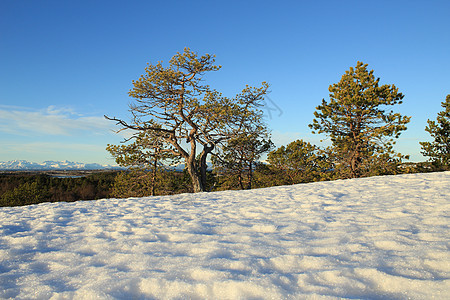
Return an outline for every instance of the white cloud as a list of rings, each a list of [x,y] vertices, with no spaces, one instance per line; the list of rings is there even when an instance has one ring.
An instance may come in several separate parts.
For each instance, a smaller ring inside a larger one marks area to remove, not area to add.
[[[35,135],[45,135],[68,136],[80,134],[81,131],[89,132],[89,134],[101,134],[110,133],[114,128],[114,124],[106,119],[102,116],[84,116],[77,113],[72,108],[51,106],[44,109],[38,110],[33,110],[28,108],[2,105],[0,108],[0,132],[11,134],[26,136]]]
[[[0,141],[2,141],[0,149],[0,161],[23,159],[35,162],[50,160],[67,160],[81,162],[93,162],[105,164],[115,164],[105,148],[108,143],[115,144],[119,143],[127,133],[123,132],[116,134],[117,127],[115,123],[106,119],[102,116],[88,115],[81,114],[69,107],[50,106],[40,109],[7,105],[0,105]]]
[[[82,116],[82,115],[75,112],[74,109],[73,109],[69,107],[57,107],[54,105],[49,105],[44,111],[51,115],[71,115]]]

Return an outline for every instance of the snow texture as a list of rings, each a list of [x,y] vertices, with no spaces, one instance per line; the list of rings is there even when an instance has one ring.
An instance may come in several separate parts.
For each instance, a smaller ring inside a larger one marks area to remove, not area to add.
[[[401,175],[314,183],[244,191],[231,191],[156,197],[53,203],[0,209],[0,298],[31,299],[294,299],[450,299],[449,215],[450,197],[450,172]]]

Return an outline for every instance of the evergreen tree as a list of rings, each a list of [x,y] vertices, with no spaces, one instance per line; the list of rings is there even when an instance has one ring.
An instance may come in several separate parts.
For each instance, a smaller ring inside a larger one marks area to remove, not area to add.
[[[324,154],[318,147],[302,140],[299,140],[292,142],[286,146],[282,146],[268,154],[268,161],[270,165],[279,170],[287,177],[290,184],[294,184],[304,182],[310,182],[319,179],[324,172],[328,171],[331,167]]]
[[[381,160],[390,166],[395,165],[403,158],[408,158],[393,151],[394,138],[398,138],[402,131],[406,130],[406,126],[410,118],[391,111],[386,111],[387,107],[402,103],[403,96],[394,85],[379,85],[379,78],[375,78],[372,71],[367,70],[368,65],[358,61],[356,68],[351,67],[342,77],[338,83],[330,85],[329,89],[330,95],[330,102],[322,100],[322,104],[316,107],[315,118],[309,126],[313,129],[313,133],[324,133],[331,138],[333,148],[339,160],[336,166],[343,177],[359,177],[369,175],[381,165],[377,162]]]
[[[445,109],[438,113],[437,120],[435,121],[428,120],[427,122],[428,124],[425,129],[431,136],[433,138],[433,142],[420,142],[422,149],[421,153],[428,157],[436,166],[448,167],[450,163],[450,94],[446,96],[446,100],[440,104]]]
[[[0,201],[0,206],[14,206],[35,204],[47,201],[49,197],[49,193],[40,186],[37,181],[33,182],[27,182],[13,189],[6,192],[1,196]]]
[[[269,151],[274,146],[270,139],[270,135],[264,126],[260,125],[253,129],[253,132],[248,133],[243,133],[227,141],[226,145],[223,146],[221,156],[217,156],[213,157],[213,162],[216,172],[222,175],[228,176],[237,177],[239,186],[242,189],[252,189],[253,175],[257,162],[261,155]]]
[[[135,99],[130,105],[130,110],[132,114],[132,121],[128,123],[118,118],[107,118],[115,121],[124,128],[139,132],[152,132],[161,137],[174,156],[179,157],[184,160],[189,174],[191,178],[194,192],[204,191],[206,183],[207,156],[211,154],[219,144],[239,134],[243,128],[260,112],[259,106],[269,86],[264,82],[260,88],[247,87],[234,98],[227,98],[203,83],[203,77],[208,72],[220,70],[220,66],[215,65],[215,57],[207,54],[200,57],[186,47],[183,53],[177,53],[169,62],[169,67],[164,67],[161,62],[155,65],[149,64],[142,76],[137,81],[133,81],[133,87],[128,94]],[[199,152],[200,158],[195,159]]]
[[[157,183],[157,176],[159,168],[164,168],[164,161],[172,161],[175,159],[170,148],[166,148],[162,138],[156,132],[150,131],[144,131],[135,136],[134,143],[123,145],[112,145],[108,144],[107,149],[115,159],[120,166],[127,167],[133,170],[129,174],[118,176],[115,183],[115,197],[126,197],[137,196],[135,191],[131,192],[131,189],[129,195],[126,193],[128,185],[133,185],[133,182],[125,182],[129,181],[144,182],[150,186],[141,189],[140,196],[145,196],[152,195],[154,197]]]
[[[133,169],[129,171],[124,171],[118,174],[115,178],[111,193],[111,197],[123,198],[134,197],[143,197],[151,195],[153,196],[156,195],[155,182],[155,178],[152,174],[141,169]]]

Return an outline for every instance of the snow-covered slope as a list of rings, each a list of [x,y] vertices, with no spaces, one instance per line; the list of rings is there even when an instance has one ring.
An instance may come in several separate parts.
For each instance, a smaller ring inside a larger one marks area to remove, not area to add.
[[[0,170],[88,170],[109,169],[114,167],[107,165],[102,165],[95,163],[88,164],[84,163],[73,162],[67,161],[44,161],[43,163],[39,163],[29,162],[25,160],[12,160],[14,161],[0,162]]]
[[[245,191],[232,191],[157,197],[47,204],[0,209],[0,298],[33,299],[193,299],[333,299],[337,298],[366,299],[448,299],[450,292],[449,216],[450,196],[450,172],[402,175],[306,184]]]

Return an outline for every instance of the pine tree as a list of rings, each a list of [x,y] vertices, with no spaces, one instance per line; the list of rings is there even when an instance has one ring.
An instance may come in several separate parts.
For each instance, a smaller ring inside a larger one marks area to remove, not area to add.
[[[389,106],[402,103],[403,96],[394,85],[379,85],[379,78],[375,78],[372,71],[367,70],[368,65],[361,62],[357,62],[356,68],[351,67],[342,77],[338,83],[330,85],[329,89],[330,95],[330,102],[322,100],[322,104],[316,108],[315,118],[309,126],[313,129],[313,133],[324,133],[331,138],[333,149],[339,159],[337,166],[343,177],[358,177],[370,175],[379,165],[377,161],[380,160],[389,165],[395,164],[400,160],[407,157],[393,151],[394,138],[398,138],[402,131],[406,130],[406,125],[411,117],[402,116],[398,113],[384,110]]]
[[[44,202],[48,200],[50,196],[49,192],[39,185],[37,181],[32,182],[26,182],[15,188],[4,193],[0,198],[0,206],[15,206],[35,204]]]
[[[445,109],[438,113],[437,120],[435,121],[428,120],[427,122],[428,124],[425,129],[429,133],[434,140],[431,142],[420,142],[422,149],[421,153],[426,156],[428,156],[430,161],[437,166],[448,167],[450,163],[450,94],[446,96],[446,100],[440,104]]]
[[[253,175],[257,162],[261,155],[269,151],[274,146],[270,139],[270,135],[264,126],[259,126],[252,132],[246,132],[230,139],[222,149],[221,155],[213,157],[213,162],[216,172],[226,176],[237,177],[240,189],[251,189],[253,182]]]
[[[134,137],[134,142],[130,144],[116,145],[112,145],[108,144],[107,149],[115,159],[120,166],[130,168],[131,172],[126,175],[116,177],[116,186],[124,187],[124,192],[116,192],[114,197],[126,197],[137,196],[134,194],[126,194],[128,184],[132,185],[132,182],[128,183],[126,181],[144,182],[150,186],[144,188],[146,194],[141,196],[155,195],[157,183],[157,176],[159,169],[165,168],[165,161],[173,162],[175,159],[171,149],[164,144],[162,139],[155,131],[143,131]],[[146,190],[149,189],[150,193]],[[117,187],[115,190],[118,191]]]
[[[124,171],[118,174],[115,178],[112,188],[111,193],[111,197],[123,198],[152,196],[156,195],[155,180],[154,176],[152,174],[141,169],[133,169],[128,171]]]
[[[259,107],[268,88],[268,84],[263,82],[260,88],[247,87],[239,94],[233,98],[224,97],[204,83],[204,77],[206,73],[219,70],[220,66],[215,65],[215,57],[208,54],[201,56],[185,47],[184,52],[174,55],[166,68],[160,61],[157,65],[148,64],[144,74],[137,80],[133,82],[133,87],[128,94],[135,100],[129,105],[132,116],[131,122],[126,122],[122,119],[105,117],[116,122],[124,129],[129,129],[135,132],[151,132],[161,137],[174,156],[184,159],[195,192],[205,191],[207,171],[207,157],[222,143],[240,133],[244,127],[254,120],[253,116],[259,115]],[[199,152],[200,158],[196,159]]]
[[[301,140],[297,140],[292,142],[286,146],[282,146],[268,154],[268,161],[272,167],[282,171],[284,175],[288,178],[290,184],[294,184],[302,182],[310,182],[320,178],[323,172],[327,172],[330,167],[328,162],[323,152],[316,146],[308,142]]]

